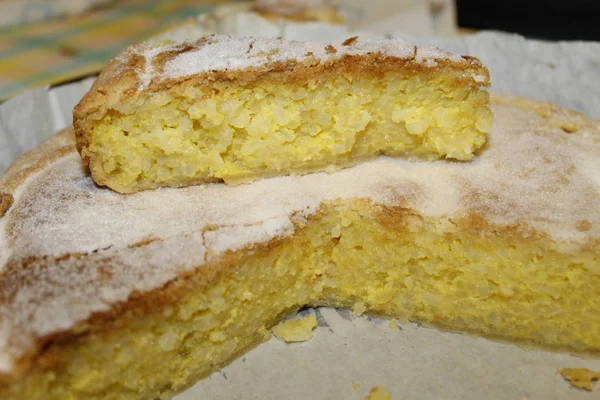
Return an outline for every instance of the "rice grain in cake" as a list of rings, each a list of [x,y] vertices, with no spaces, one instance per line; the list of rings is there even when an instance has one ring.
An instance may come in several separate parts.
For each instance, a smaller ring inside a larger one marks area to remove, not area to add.
[[[0,399],[70,399],[101,400],[168,398],[269,337],[271,328],[290,312],[306,306],[345,307],[387,317],[412,320],[441,329],[542,346],[569,352],[598,355],[600,351],[600,200],[600,124],[574,112],[544,103],[504,97],[493,100],[494,124],[486,151],[470,162],[424,161],[382,157],[338,172],[269,178],[239,186],[212,184],[177,189],[167,188],[124,195],[97,186],[82,166],[71,130],[65,131],[17,161],[0,181],[3,208],[0,220]]]
[[[194,42],[181,42],[159,45],[142,44],[131,47],[107,66],[92,88],[74,110],[74,124],[79,152],[97,183],[123,193],[165,186],[181,186],[214,181],[237,184],[271,176],[305,173],[347,167],[382,154],[390,156],[470,160],[484,143],[492,118],[488,104],[489,71],[475,58],[450,54],[431,47],[417,47],[399,39],[375,41],[352,38],[340,43],[297,42],[271,38],[232,38],[225,36],[209,36]]]

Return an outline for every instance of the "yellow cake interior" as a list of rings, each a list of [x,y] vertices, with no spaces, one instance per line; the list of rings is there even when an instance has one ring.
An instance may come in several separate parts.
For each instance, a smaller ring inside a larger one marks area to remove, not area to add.
[[[345,167],[380,154],[426,158],[450,158],[468,161],[485,141],[486,134],[491,128],[492,114],[488,107],[488,93],[475,86],[458,85],[456,80],[440,74],[436,76],[408,76],[390,72],[379,77],[344,75],[340,74],[332,78],[289,83],[267,82],[244,85],[224,82],[216,83],[210,88],[188,87],[181,96],[175,97],[169,92],[152,93],[135,102],[125,101],[94,124],[90,134],[88,152],[94,154],[90,167],[97,181],[121,192],[128,192],[158,186],[178,186],[211,179],[237,183],[274,175],[309,172],[334,167]]]
[[[453,331],[470,332],[506,340],[525,341],[575,352],[600,352],[600,321],[598,317],[600,276],[590,270],[598,263],[597,254],[582,252],[570,256],[558,252],[549,238],[523,238],[513,232],[473,225],[468,219],[452,222],[421,217],[404,209],[379,207],[367,201],[330,202],[306,222],[299,221],[294,237],[230,254],[213,266],[219,273],[209,282],[201,281],[183,293],[175,304],[126,321],[112,330],[85,334],[55,346],[64,363],[45,372],[39,367],[17,383],[0,388],[2,399],[145,399],[166,398],[227,363],[238,355],[270,337],[270,328],[289,312],[307,306],[349,307],[357,314],[365,312],[383,316],[404,318]]]

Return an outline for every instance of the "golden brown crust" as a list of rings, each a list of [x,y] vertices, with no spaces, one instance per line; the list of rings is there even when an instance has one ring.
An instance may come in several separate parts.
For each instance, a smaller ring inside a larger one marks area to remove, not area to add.
[[[349,46],[353,44],[358,40],[358,36],[353,36],[355,37],[351,37],[342,42],[342,46]]]
[[[253,83],[272,82],[282,83],[301,82],[319,77],[325,79],[329,76],[348,74],[380,76],[390,71],[411,75],[427,76],[442,73],[447,74],[452,83],[458,86],[489,86],[489,73],[479,60],[473,57],[464,56],[459,60],[444,58],[437,59],[431,65],[417,58],[416,47],[411,57],[400,58],[390,56],[384,53],[369,53],[361,55],[346,55],[336,58],[323,60],[310,56],[301,61],[291,60],[270,62],[260,67],[231,70],[218,70],[177,78],[160,77],[160,73],[164,70],[166,64],[182,54],[196,51],[209,44],[212,38],[208,37],[192,43],[183,43],[175,47],[169,47],[152,58],[152,66],[146,65],[147,61],[141,54],[149,48],[144,44],[131,46],[106,66],[90,90],[74,109],[73,120],[78,150],[82,157],[84,165],[88,166],[90,154],[88,153],[89,137],[93,125],[121,102],[127,101],[131,102],[157,92],[167,92],[175,97],[179,96],[188,87],[204,88],[209,94],[216,82],[230,81],[245,85]],[[144,88],[138,72],[145,71],[150,67],[153,72],[149,83]],[[347,47],[355,45],[357,38],[348,38],[342,46]],[[333,45],[325,45],[331,55],[337,51]]]
[[[10,208],[14,201],[14,199],[12,195],[8,193],[4,193],[0,192],[0,218],[4,216],[4,215],[8,210]]]
[[[60,131],[59,133],[45,141],[34,149],[26,153],[22,156],[6,170],[5,174],[0,179],[0,191],[9,194],[13,193],[27,178],[38,172],[43,170],[46,166],[73,151],[75,140],[72,127],[68,127]]]

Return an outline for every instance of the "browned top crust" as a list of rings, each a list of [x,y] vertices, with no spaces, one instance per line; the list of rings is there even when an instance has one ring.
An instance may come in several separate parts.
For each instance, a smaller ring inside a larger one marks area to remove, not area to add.
[[[11,194],[5,193],[0,192],[0,217],[3,217],[10,207],[13,204],[14,200],[13,196]]]
[[[193,42],[181,42],[154,47],[149,44],[139,44],[130,47],[108,64],[89,91],[74,109],[74,126],[77,139],[77,147],[80,152],[88,145],[88,136],[94,123],[120,104],[126,102],[133,104],[139,99],[157,92],[168,92],[177,97],[189,86],[210,88],[215,81],[234,81],[242,85],[265,80],[281,82],[312,79],[330,74],[350,73],[375,75],[393,71],[427,76],[431,74],[445,73],[448,80],[458,85],[489,86],[489,73],[479,60],[473,57],[456,55],[442,51],[434,47],[418,47],[400,39],[374,41],[351,38],[339,43],[326,44],[322,43],[289,41],[281,39],[257,38],[232,38],[228,36],[212,35]],[[84,152],[82,156],[85,164],[89,162]]]
[[[27,179],[64,155],[73,151],[73,147],[75,140],[73,133],[73,129],[71,127],[64,129],[54,136],[45,141],[37,147],[23,155],[8,168],[0,178],[0,193],[9,194],[15,192],[20,185]],[[3,211],[7,212],[10,205]],[[0,211],[0,218],[2,213]]]

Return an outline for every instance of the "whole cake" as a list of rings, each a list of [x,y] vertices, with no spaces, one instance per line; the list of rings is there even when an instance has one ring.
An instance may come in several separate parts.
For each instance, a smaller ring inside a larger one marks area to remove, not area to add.
[[[276,175],[297,174],[346,167],[379,155],[469,160],[482,145],[491,126],[491,113],[488,107],[488,93],[481,88],[490,84],[488,72],[477,59],[450,54],[431,47],[418,48],[399,39],[374,41],[351,38],[341,43],[330,44],[288,41],[274,38],[233,38],[226,36],[209,36],[194,42],[181,42],[159,45],[142,44],[131,47],[107,66],[92,88],[74,110],[74,123],[78,147],[96,182],[123,193],[164,186],[184,186],[200,182],[221,181],[234,184]]]
[[[469,163],[411,160],[382,157],[338,172],[270,178],[239,186],[212,184],[175,189],[165,188],[125,195],[98,187],[81,164],[72,130],[66,130],[17,161],[0,181],[0,363],[1,399],[166,399],[269,337],[269,330],[289,312],[305,306],[349,307],[355,312],[405,318],[443,329],[538,345],[571,352],[599,354],[600,347],[600,124],[576,113],[550,105],[512,98],[496,98],[493,102],[494,123],[486,149]]]

